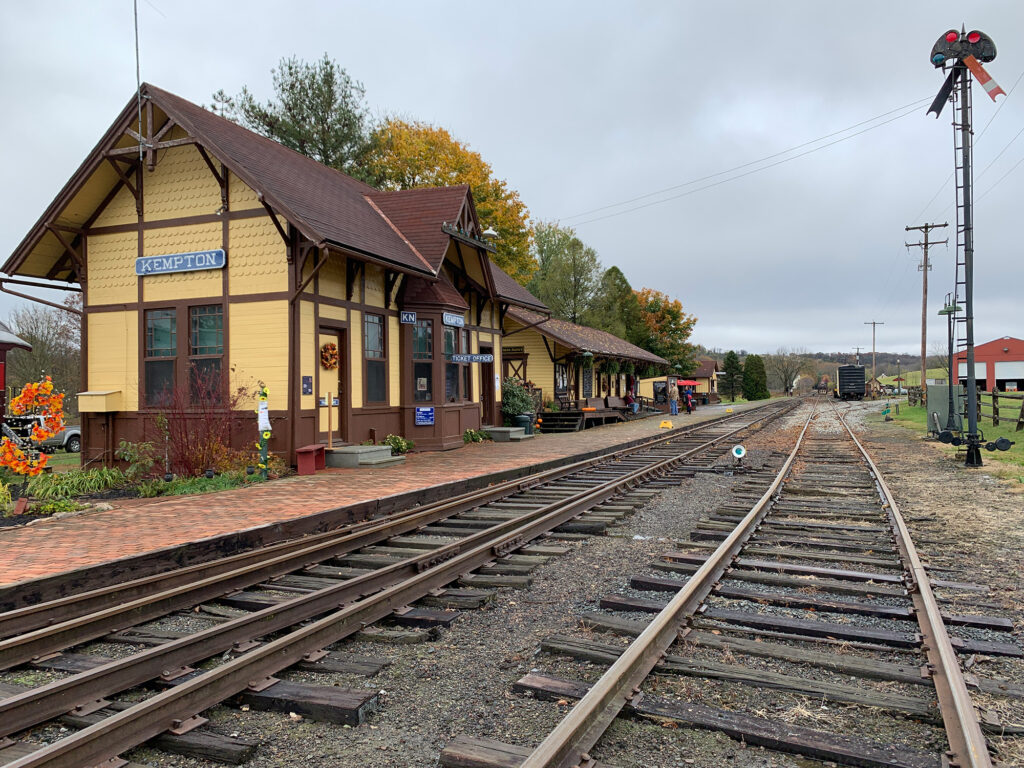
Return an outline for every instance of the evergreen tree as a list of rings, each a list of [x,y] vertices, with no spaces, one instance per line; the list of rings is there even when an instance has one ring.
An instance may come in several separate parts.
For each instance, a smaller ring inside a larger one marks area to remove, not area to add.
[[[770,394],[767,384],[767,376],[763,360],[759,355],[751,354],[746,359],[743,370],[743,397],[750,401],[770,398]]]
[[[282,59],[272,73],[275,98],[261,104],[245,86],[237,96],[229,96],[222,89],[213,95],[213,110],[245,127],[329,166],[361,178],[365,174],[359,163],[368,146],[370,117],[364,103],[365,92],[362,84],[352,79],[343,68],[325,54],[321,60],[311,64],[293,57]]]
[[[735,403],[736,394],[741,392],[743,387],[744,371],[743,366],[738,356],[735,351],[730,350],[725,356],[723,363],[723,373],[720,379],[720,392],[724,395],[730,397],[731,401]]]
[[[625,339],[629,330],[638,324],[640,317],[640,309],[637,297],[624,275],[618,267],[612,266],[606,270],[602,276],[596,293],[589,308],[584,314],[584,324]]]

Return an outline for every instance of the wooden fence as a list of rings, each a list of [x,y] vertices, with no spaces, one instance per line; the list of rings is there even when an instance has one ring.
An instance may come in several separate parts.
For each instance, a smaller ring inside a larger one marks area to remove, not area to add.
[[[981,392],[979,396],[979,418],[991,419],[992,426],[998,426],[1001,418],[1004,421],[1011,421],[1016,417],[1016,431],[1024,431],[1024,393],[1015,393]]]

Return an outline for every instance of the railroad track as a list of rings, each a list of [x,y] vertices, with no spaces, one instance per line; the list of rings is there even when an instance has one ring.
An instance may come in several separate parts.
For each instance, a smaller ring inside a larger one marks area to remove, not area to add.
[[[273,675],[295,664],[314,665],[330,661],[328,646],[381,620],[394,617],[419,626],[452,620],[450,613],[412,605],[420,599],[471,601],[481,585],[503,585],[553,552],[530,543],[553,530],[596,534],[648,497],[639,487],[705,469],[738,435],[791,409],[792,403],[777,403],[672,434],[598,460],[582,462],[369,522],[227,558],[0,614],[0,670],[27,665],[68,675],[28,690],[0,689],[0,738],[10,766],[96,766],[160,734],[164,743],[184,740],[205,722],[200,712],[239,693],[269,696],[276,689],[289,688],[292,706],[300,709],[303,696],[314,700],[313,711],[343,710],[357,723],[378,705],[373,694],[328,688],[328,693],[279,682]],[[139,626],[180,611],[204,610],[212,602],[214,626],[177,637],[142,631]],[[83,729],[42,747],[9,738],[57,717]],[[122,658],[94,657],[74,650],[95,640],[151,643],[150,647]],[[145,700],[135,703],[123,695],[145,685]],[[347,695],[350,706],[337,705]]]
[[[722,731],[743,742],[850,765],[931,768],[992,766],[984,733],[1023,732],[977,716],[957,655],[1023,655],[1008,633],[1014,627],[1009,619],[984,615],[954,615],[944,610],[933,589],[985,591],[983,586],[930,579],[919,558],[900,510],[878,469],[834,405],[815,404],[792,451],[776,477],[739,487],[736,496],[693,530],[690,539],[652,565],[665,576],[633,576],[630,594],[607,595],[599,604],[607,611],[657,614],[647,623],[605,612],[585,615],[582,623],[588,628],[636,638],[627,645],[565,635],[550,636],[541,645],[541,651],[610,666],[594,683],[532,672],[512,686],[518,693],[576,704],[534,750],[466,736],[455,739],[441,754],[441,765],[451,767],[519,764],[523,768],[596,767],[592,753],[607,728],[622,711],[660,723]],[[729,706],[728,710],[699,703],[699,687],[664,699],[643,693],[650,675],[663,679],[693,678],[722,681],[752,690],[774,689],[839,704],[868,706],[906,723],[916,721],[943,726],[946,744],[932,753],[907,744],[877,743],[850,734],[794,725]],[[1009,682],[970,676],[970,685],[984,693],[1023,699],[1024,687]],[[831,434],[811,429],[819,413],[840,428]],[[915,694],[894,693],[865,681],[895,683]],[[636,591],[674,594],[669,601],[636,596]]]

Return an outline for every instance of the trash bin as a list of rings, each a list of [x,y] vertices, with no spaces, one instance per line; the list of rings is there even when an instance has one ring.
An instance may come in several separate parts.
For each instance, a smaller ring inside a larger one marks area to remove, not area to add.
[[[514,417],[512,426],[524,428],[526,435],[534,435],[534,418],[533,414],[519,414]]]

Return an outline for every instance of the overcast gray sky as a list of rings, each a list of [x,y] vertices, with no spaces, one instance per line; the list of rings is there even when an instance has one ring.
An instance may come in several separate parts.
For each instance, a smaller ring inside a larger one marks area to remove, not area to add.
[[[851,2],[513,2],[207,2],[139,0],[142,78],[200,104],[219,88],[235,94],[246,84],[260,97],[271,96],[270,70],[282,57],[319,58],[325,51],[366,87],[368,104],[377,115],[395,113],[444,126],[476,150],[521,194],[535,220],[561,220],[598,251],[604,265],[619,265],[632,284],[667,291],[699,318],[693,340],[711,347],[771,351],[780,346],[839,351],[872,344],[869,320],[879,320],[878,349],[913,353],[920,345],[920,251],[906,252],[904,226],[954,220],[951,109],[936,122],[923,105],[902,118],[905,109],[831,138],[833,146],[697,192],[736,173],[681,187],[685,183],[758,160],[936,95],[943,76],[928,63],[931,46],[945,30],[965,24],[991,34],[1000,53],[986,69],[1008,93],[1024,72],[1024,3],[866,0]],[[0,150],[5,183],[1,186],[0,255],[8,256],[135,91],[132,2],[58,2],[4,3],[0,15]],[[975,135],[996,115],[976,146],[976,339],[1024,335],[1021,310],[1024,269],[1020,209],[1024,148],[1024,85],[996,105],[975,85]],[[930,339],[945,338],[936,312],[953,281],[953,245],[934,247],[929,303]],[[603,208],[672,187],[677,189],[617,207]],[[6,317],[13,300],[2,296],[0,317]]]

